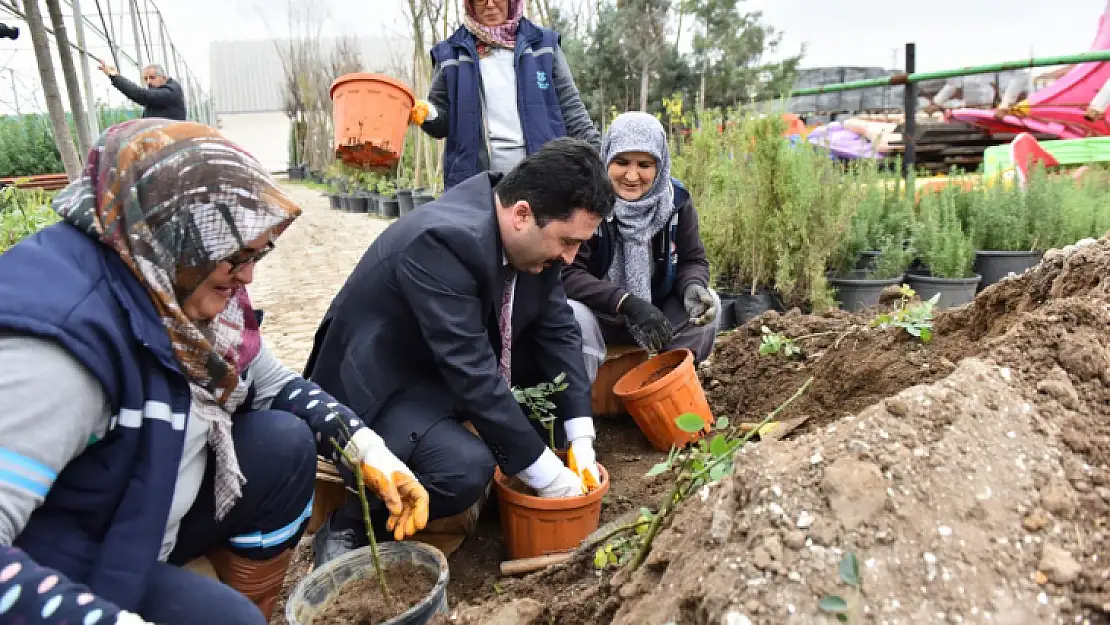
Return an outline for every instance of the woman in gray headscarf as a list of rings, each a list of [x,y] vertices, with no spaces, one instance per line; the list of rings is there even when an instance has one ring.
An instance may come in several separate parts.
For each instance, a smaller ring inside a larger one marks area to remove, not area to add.
[[[612,219],[602,223],[594,237],[582,246],[574,263],[564,268],[562,275],[565,290],[583,335],[583,353],[592,380],[605,355],[605,344],[637,344],[653,351],[689,348],[700,362],[711,352],[719,326],[720,299],[708,287],[709,269],[703,244],[700,239],[697,214],[687,190],[670,175],[670,156],[665,132],[658,119],[644,112],[628,112],[614,119],[604,139],[601,156],[618,197]]]

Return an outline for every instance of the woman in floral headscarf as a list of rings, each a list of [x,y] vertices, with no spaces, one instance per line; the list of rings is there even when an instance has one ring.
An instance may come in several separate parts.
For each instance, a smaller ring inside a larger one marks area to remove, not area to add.
[[[444,188],[449,188],[484,171],[507,173],[521,160],[555,138],[570,136],[584,140],[600,150],[600,135],[590,119],[559,44],[560,34],[536,25],[523,16],[525,0],[465,0],[466,11],[462,26],[450,37],[434,46],[430,53],[435,69],[427,101],[416,102],[411,118],[430,136],[446,140],[444,159]]]
[[[257,162],[206,125],[152,118],[111,127],[90,153],[84,173],[55,198],[54,207],[63,219],[0,255],[0,623],[264,625],[269,620],[292,552],[310,515],[317,453],[336,458],[335,445],[344,446],[392,514],[389,525],[400,539],[427,523],[427,495],[409,471],[351,411],[277,361],[262,342],[246,290],[258,262],[300,212]],[[179,567],[206,554],[225,585]]]

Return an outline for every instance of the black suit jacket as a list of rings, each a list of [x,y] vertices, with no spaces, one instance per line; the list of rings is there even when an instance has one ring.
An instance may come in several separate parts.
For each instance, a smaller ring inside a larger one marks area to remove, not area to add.
[[[504,284],[503,253],[492,194],[498,175],[482,172],[389,226],[372,244],[333,301],[318,330],[304,374],[356,412],[388,442],[403,446],[405,439],[414,443],[435,423],[450,416],[452,408],[471,421],[505,473],[515,474],[537,461],[545,445],[499,373],[500,342],[498,324]],[[538,274],[518,273],[513,312],[513,378],[518,383],[522,368],[537,369],[546,381],[565,371],[568,389],[554,397],[560,420],[591,415],[590,385],[584,369],[580,333],[560,282],[560,263]],[[447,410],[390,412],[390,405],[407,394],[425,394],[433,404],[447,405]]]

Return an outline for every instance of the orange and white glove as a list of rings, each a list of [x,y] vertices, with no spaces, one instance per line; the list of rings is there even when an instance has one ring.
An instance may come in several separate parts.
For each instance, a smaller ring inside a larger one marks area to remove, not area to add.
[[[432,121],[437,118],[438,112],[435,106],[424,100],[418,100],[411,109],[410,114],[410,123],[417,125],[421,125],[426,121]]]
[[[384,502],[390,514],[386,528],[394,533],[394,538],[399,541],[411,536],[426,526],[429,512],[429,495],[409,468],[388,449],[381,437],[368,428],[361,428],[353,434],[347,448],[349,454],[361,462],[361,469],[365,484]]]
[[[600,486],[600,473],[598,469],[592,436],[585,436],[571,441],[568,453],[568,468],[579,476],[586,491],[590,492]]]

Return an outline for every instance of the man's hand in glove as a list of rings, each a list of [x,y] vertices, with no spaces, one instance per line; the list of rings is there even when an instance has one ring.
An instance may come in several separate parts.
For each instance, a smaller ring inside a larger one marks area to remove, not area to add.
[[[718,312],[713,298],[708,289],[696,283],[690,283],[684,290],[684,306],[693,326],[705,326],[714,320]]]
[[[633,337],[643,347],[653,352],[663,351],[671,342],[673,338],[673,330],[666,316],[654,304],[630,294],[624,298],[618,307],[618,312],[626,317],[626,324]]]
[[[348,446],[348,453],[361,462],[361,469],[365,483],[385,504],[390,514],[387,524],[387,529],[394,532],[395,539],[399,541],[411,536],[427,525],[429,510],[429,495],[408,467],[397,458],[385,445],[381,437],[367,427],[355,432]]]
[[[552,482],[544,487],[536,489],[539,497],[544,498],[563,498],[580,496],[586,493],[586,491],[581,477],[566,467],[563,467]]]
[[[438,111],[435,107],[425,100],[417,100],[410,112],[410,123],[421,126],[424,122],[436,119]]]

